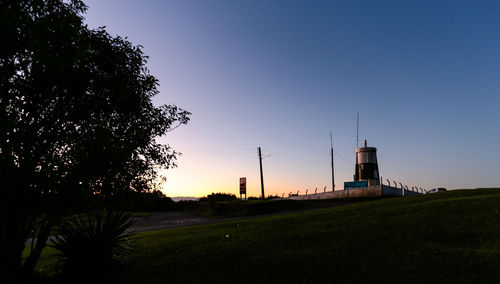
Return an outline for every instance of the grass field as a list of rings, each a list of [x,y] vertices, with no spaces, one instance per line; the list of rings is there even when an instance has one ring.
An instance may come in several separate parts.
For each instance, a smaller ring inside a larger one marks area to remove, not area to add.
[[[309,200],[271,199],[273,200],[255,200],[243,201],[237,200],[222,202],[206,202],[201,204],[197,211],[192,211],[192,213],[208,217],[221,217],[250,216],[254,215],[271,214],[286,212],[301,211],[305,211],[313,209],[326,208],[380,199],[382,197],[367,197],[365,198],[353,198],[331,199]]]
[[[130,242],[135,249],[130,256],[131,263],[126,265],[120,274],[113,276],[116,283],[201,283],[213,282],[234,283],[269,283],[382,282],[476,282],[487,283],[500,282],[500,189],[480,189],[453,191],[422,196],[386,199],[300,213],[209,225],[146,232],[137,234]],[[47,248],[37,269],[43,274],[51,273],[54,263],[53,250]]]

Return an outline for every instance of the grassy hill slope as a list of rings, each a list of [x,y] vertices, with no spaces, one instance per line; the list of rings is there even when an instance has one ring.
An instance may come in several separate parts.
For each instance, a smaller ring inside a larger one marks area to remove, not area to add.
[[[135,249],[130,258],[132,263],[127,265],[117,281],[124,283],[204,283],[209,282],[242,283],[274,282],[283,283],[368,282],[500,282],[500,188],[452,191],[423,196],[387,199],[301,213],[210,225],[139,233],[130,243]],[[45,255],[45,268],[49,263],[49,250]]]

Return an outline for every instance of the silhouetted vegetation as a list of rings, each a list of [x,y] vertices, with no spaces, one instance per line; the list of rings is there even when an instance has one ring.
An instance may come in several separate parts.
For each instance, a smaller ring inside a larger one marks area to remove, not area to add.
[[[250,201],[257,200],[263,200],[261,198],[257,197],[255,197],[251,196],[246,199]]]
[[[94,282],[98,281],[101,275],[116,268],[127,260],[126,255],[131,249],[127,244],[129,238],[133,233],[124,232],[134,223],[128,213],[114,211],[102,212],[101,210],[71,217],[58,228],[55,243],[51,245],[57,250],[58,264],[61,277],[67,281],[89,282]]]
[[[174,205],[175,210],[188,211],[194,211],[199,209],[200,208],[200,204],[199,201],[187,200],[183,200],[181,201],[175,202]]]
[[[30,275],[53,228],[64,217],[84,210],[95,197],[105,200],[126,192],[144,192],[155,188],[159,170],[174,166],[177,153],[167,145],[158,144],[154,138],[188,122],[190,113],[172,105],[154,106],[151,98],[157,94],[158,81],[146,68],[147,59],[140,46],[135,46],[124,38],[109,35],[104,28],[90,29],[82,22],[86,7],[80,0],[65,1],[59,0],[0,1],[0,190],[0,250],[3,262],[0,273],[6,279]],[[21,270],[21,254],[29,237],[36,241]]]
[[[115,209],[123,211],[153,212],[166,211],[170,211],[178,208],[177,204],[170,198],[164,195],[161,191],[157,190],[153,190],[151,191],[125,191],[110,200],[105,200],[105,202],[111,203]]]
[[[277,199],[281,198],[280,196],[276,195],[269,195],[264,199],[266,200]],[[262,198],[260,197],[256,197],[250,196],[252,197],[248,197],[247,200],[262,200]]]
[[[269,195],[264,199],[269,200],[282,198],[280,196],[276,195]]]
[[[236,195],[232,194],[224,193],[213,193],[209,195],[206,196],[208,197],[203,197],[199,199],[200,202],[204,202],[211,201],[211,202],[218,201],[230,201],[235,200],[237,199]]]

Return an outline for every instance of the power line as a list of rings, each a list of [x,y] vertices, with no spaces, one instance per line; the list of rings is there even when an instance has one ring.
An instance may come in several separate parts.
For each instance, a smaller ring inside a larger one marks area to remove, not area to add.
[[[211,148],[204,148],[206,149],[201,148],[197,149],[198,148],[192,149],[184,149],[183,151],[189,152],[192,153],[204,153],[209,152],[207,153],[226,152],[236,152],[251,151],[255,149],[254,147],[246,147],[242,148],[221,148],[213,149],[215,148],[209,149]]]
[[[277,155],[273,155],[273,156],[272,160],[275,161],[285,164],[292,167],[296,167],[298,165],[303,165],[303,162],[301,161],[290,159],[286,159],[281,158]],[[308,162],[307,168],[322,169],[324,169],[324,163],[314,162],[316,163],[311,162],[309,164]],[[292,164],[293,162],[293,166]]]
[[[315,164],[319,164],[318,161],[314,161],[301,158],[288,155],[276,153],[277,152],[269,152],[274,156],[279,156],[283,158],[292,160],[296,160],[309,163]]]
[[[184,156],[215,156],[234,155],[246,155],[253,154],[256,152],[254,151],[249,151],[247,152],[186,152],[182,152],[180,153]]]
[[[346,162],[350,164],[354,165],[356,164],[351,161],[347,159],[338,153],[336,152],[333,153],[336,155]]]
[[[275,152],[270,152],[274,157],[274,159],[279,160],[277,157],[279,157],[293,161],[299,161],[308,163],[316,165],[325,165],[323,164],[325,163],[321,162],[310,160],[305,159],[289,155],[287,155]],[[338,153],[339,152],[334,151],[333,153],[344,161],[352,165],[356,165],[353,162],[347,159],[343,156]],[[287,162],[282,160],[281,160],[282,162]]]

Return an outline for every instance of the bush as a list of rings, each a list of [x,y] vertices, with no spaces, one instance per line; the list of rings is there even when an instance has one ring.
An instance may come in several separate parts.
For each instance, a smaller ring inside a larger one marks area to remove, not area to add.
[[[200,204],[199,201],[187,200],[182,200],[174,203],[174,207],[176,210],[180,210],[187,211],[197,210],[200,208]]]
[[[64,278],[71,277],[77,279],[88,278],[114,269],[126,261],[125,255],[132,249],[126,245],[129,238],[134,232],[125,232],[134,222],[130,217],[129,213],[110,211],[109,212],[97,211],[74,217],[68,220],[61,225],[56,236],[56,241],[52,246],[60,252],[58,252],[59,262],[58,260],[59,271]]]
[[[224,193],[213,193],[205,197],[203,197],[198,201],[202,202],[211,201],[209,202],[218,201],[230,201],[235,200],[237,199],[236,195],[232,194]]]
[[[159,212],[170,211],[175,209],[175,202],[170,198],[164,195],[161,191],[157,190],[151,191],[144,191],[140,192],[136,191],[132,191],[124,192],[118,195],[111,200],[111,205],[121,211],[129,211],[152,212]]]
[[[245,204],[242,201],[237,200],[231,201],[215,202],[217,201],[201,203],[200,206],[200,211],[205,215],[209,215],[224,216],[222,215],[231,216],[243,216],[247,213]]]
[[[269,195],[264,199],[269,200],[276,199],[280,199],[281,197],[276,194],[277,195]]]

